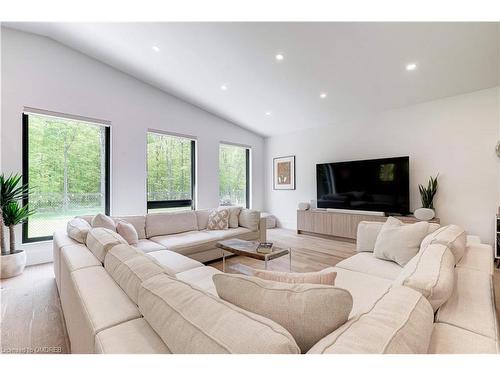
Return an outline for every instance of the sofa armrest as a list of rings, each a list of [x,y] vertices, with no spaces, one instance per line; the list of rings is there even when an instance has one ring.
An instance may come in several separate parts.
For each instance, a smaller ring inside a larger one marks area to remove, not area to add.
[[[357,231],[356,246],[356,252],[373,252],[374,250],[376,240],[379,233],[384,223],[382,222],[361,221],[358,225]]]
[[[265,217],[259,219],[259,238],[260,242],[266,242],[267,236],[267,222]]]

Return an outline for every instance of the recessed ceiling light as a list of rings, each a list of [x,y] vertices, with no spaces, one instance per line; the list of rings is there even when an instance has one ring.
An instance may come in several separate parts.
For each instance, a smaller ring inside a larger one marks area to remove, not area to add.
[[[221,90],[223,91],[227,91],[228,89],[228,85],[226,84],[222,84],[220,87]]]
[[[160,48],[158,46],[154,45],[153,47],[152,45],[152,50],[156,52],[159,52],[160,50]]]
[[[265,113],[266,116],[271,116],[272,114],[272,112],[270,111],[268,111],[266,112]]]
[[[275,55],[275,59],[278,61],[280,61],[284,60],[284,55],[280,53],[279,53]]]
[[[406,70],[408,71],[412,71],[417,69],[417,64],[415,63],[411,63],[406,65]]]
[[[322,92],[321,94],[320,92],[320,98],[323,99],[327,97],[327,93],[326,92]]]

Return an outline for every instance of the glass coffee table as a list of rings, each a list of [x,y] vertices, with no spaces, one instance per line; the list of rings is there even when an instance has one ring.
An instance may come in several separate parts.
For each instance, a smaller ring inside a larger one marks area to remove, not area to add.
[[[229,239],[217,243],[216,247],[222,249],[222,258],[223,260],[222,271],[225,272],[225,264],[226,252],[228,252],[237,255],[244,256],[263,261],[265,262],[265,268],[267,271],[268,261],[279,258],[286,255],[289,255],[289,269],[292,270],[292,255],[291,248],[286,249],[273,246],[271,253],[265,254],[256,252],[260,242],[253,241],[249,241],[238,239]]]

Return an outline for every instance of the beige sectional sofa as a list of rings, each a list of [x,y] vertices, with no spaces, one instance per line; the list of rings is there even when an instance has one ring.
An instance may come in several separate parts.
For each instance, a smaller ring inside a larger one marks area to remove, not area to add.
[[[244,310],[219,298],[212,279],[219,271],[203,264],[190,256],[213,250],[196,243],[198,251],[187,250],[184,246],[150,252],[117,242],[107,250],[103,263],[95,256],[103,248],[89,248],[72,240],[64,232],[57,232],[54,239],[54,267],[63,310],[73,353],[264,353],[299,354],[300,350],[290,333],[272,320]],[[417,260],[405,267],[375,258],[370,251],[375,240],[373,233],[380,229],[380,223],[362,223],[358,235],[365,251],[339,263],[333,268],[337,273],[335,285],[350,292],[353,299],[353,307],[347,322],[315,344],[307,353],[498,353],[498,332],[492,288],[492,250],[490,246],[479,244],[476,237],[470,237],[461,245],[454,239],[446,243],[438,238],[419,252]],[[443,261],[457,244],[463,247],[464,254],[456,264]],[[173,235],[150,232],[149,240],[158,244]],[[177,230],[194,226],[183,218],[175,223]],[[146,218],[143,239],[148,239]],[[164,223],[172,223],[170,216]],[[448,278],[450,268],[453,278]]]

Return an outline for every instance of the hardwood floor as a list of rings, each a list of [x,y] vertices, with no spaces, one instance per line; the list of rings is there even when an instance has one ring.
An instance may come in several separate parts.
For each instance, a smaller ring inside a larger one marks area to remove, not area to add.
[[[0,348],[3,353],[19,352],[24,353],[68,353],[69,345],[58,293],[54,277],[52,264],[44,264],[27,268],[22,276],[1,281],[1,292],[0,296],[1,314],[0,330],[1,334]],[[281,229],[268,230],[268,238],[278,246],[292,248],[292,271],[297,272],[315,271],[334,265],[343,259],[352,255],[355,250],[355,244],[346,242],[320,238],[306,235],[298,235],[293,231]],[[251,268],[264,268],[263,262],[254,259],[243,257],[234,257],[227,259],[226,272],[249,274]],[[269,262],[268,269],[288,272],[289,265],[287,256]],[[494,277],[497,316],[500,317],[500,271],[496,270]],[[216,261],[209,265],[222,269],[222,261]]]

